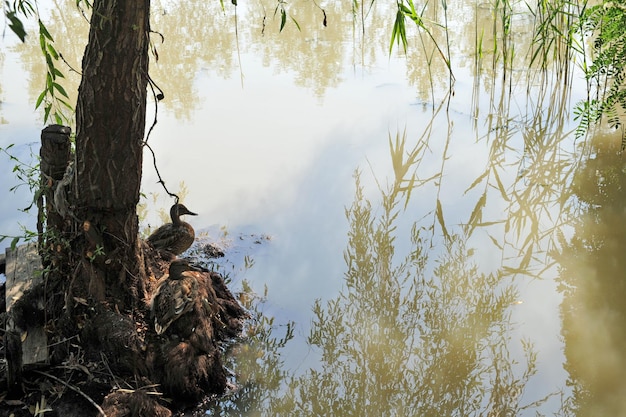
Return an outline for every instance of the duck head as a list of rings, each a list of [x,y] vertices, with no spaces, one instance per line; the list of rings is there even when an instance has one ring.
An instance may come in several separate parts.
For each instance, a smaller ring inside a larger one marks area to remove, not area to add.
[[[201,268],[193,264],[186,259],[177,258],[170,263],[169,270],[169,275],[171,279],[180,279],[184,277],[184,272],[188,271],[203,272],[205,271]]]
[[[184,215],[197,215],[197,213],[191,212],[185,205],[177,203],[172,206],[170,211],[170,215],[172,219],[173,220],[178,217]]]

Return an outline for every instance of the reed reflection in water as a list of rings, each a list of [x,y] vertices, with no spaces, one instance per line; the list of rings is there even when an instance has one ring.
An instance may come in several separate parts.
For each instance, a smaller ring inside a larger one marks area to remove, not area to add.
[[[517,297],[513,288],[498,274],[481,274],[464,244],[464,236],[452,235],[445,245],[445,252],[434,261],[434,271],[429,275],[428,239],[424,239],[418,226],[412,229],[410,251],[396,254],[396,238],[402,231],[395,226],[399,213],[400,195],[395,188],[383,194],[382,207],[374,208],[363,196],[357,175],[356,199],[346,214],[350,223],[349,246],[345,252],[347,267],[345,287],[338,296],[325,304],[315,303],[315,321],[309,342],[321,351],[321,366],[288,381],[288,392],[275,406],[278,414],[320,415],[474,415],[486,412],[495,415],[517,415],[532,404],[524,403],[521,394],[535,371],[535,356],[530,346],[525,346],[526,361],[517,370],[508,352],[509,311]]]
[[[399,175],[391,185],[381,190],[379,203],[367,200],[361,182],[362,173],[356,172],[355,177],[356,190],[353,203],[345,211],[349,225],[348,245],[344,253],[346,271],[342,290],[327,302],[317,301],[313,308],[314,317],[308,343],[319,357],[319,363],[306,370],[287,370],[279,356],[293,335],[293,326],[289,323],[282,329],[258,311],[249,342],[236,347],[236,354],[231,365],[241,387],[228,400],[214,406],[214,413],[231,415],[327,415],[426,416],[457,415],[514,416],[540,409],[541,405],[557,392],[545,392],[536,399],[525,393],[537,372],[537,356],[530,341],[512,339],[511,311],[517,305],[518,295],[511,277],[501,270],[485,273],[478,266],[474,250],[467,246],[468,235],[461,229],[450,228],[442,248],[433,251],[431,232],[405,207],[410,196],[406,175]],[[416,159],[395,163],[398,170],[407,174],[403,168],[417,163],[425,147],[418,146],[410,154]],[[392,156],[405,147],[403,137],[391,147]],[[522,357],[511,351],[513,345],[523,352]],[[246,299],[253,311],[256,303]],[[412,227],[406,227],[407,218]]]

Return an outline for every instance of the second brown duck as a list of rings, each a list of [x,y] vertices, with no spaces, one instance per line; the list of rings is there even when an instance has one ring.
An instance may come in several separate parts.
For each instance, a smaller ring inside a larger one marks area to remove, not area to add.
[[[176,259],[169,265],[169,274],[165,275],[159,282],[151,301],[151,311],[154,322],[156,333],[160,335],[165,332],[172,323],[180,317],[192,310],[198,293],[198,277],[197,273],[202,270],[192,265],[186,259]]]
[[[185,206],[177,203],[172,206],[170,210],[171,223],[164,224],[152,233],[146,240],[156,249],[166,251],[175,255],[179,255],[189,248],[193,244],[195,237],[195,231],[191,225],[181,220],[179,216],[186,215],[198,215],[192,212]]]

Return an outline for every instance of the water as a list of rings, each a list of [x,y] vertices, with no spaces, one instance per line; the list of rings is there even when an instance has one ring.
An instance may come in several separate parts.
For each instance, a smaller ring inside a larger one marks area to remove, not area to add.
[[[366,35],[362,40],[359,21],[354,25],[347,5],[328,6],[329,27],[321,26],[321,11],[312,4],[293,4],[302,32],[290,22],[281,35],[272,16],[273,6],[240,5],[237,15],[239,44],[234,34],[235,15],[230,7],[222,14],[218,4],[155,4],[152,28],[164,34],[164,44],[154,35],[159,60],[151,63],[151,76],[165,93],[149,143],[156,154],[159,172],[170,190],[183,193],[186,206],[200,215],[189,220],[204,236],[225,246],[227,255],[219,267],[231,277],[231,289],[260,295],[249,307],[258,313],[249,344],[239,348],[231,366],[241,390],[213,408],[220,415],[329,414],[419,415],[524,415],[564,413],[563,404],[573,397],[567,378],[586,373],[571,373],[573,358],[564,355],[577,344],[562,335],[560,271],[568,262],[558,235],[568,240],[577,234],[570,187],[581,159],[589,155],[573,138],[572,105],[585,96],[585,84],[574,65],[573,85],[566,87],[549,72],[547,78],[524,61],[532,36],[532,18],[522,9],[514,15],[516,58],[504,77],[501,54],[494,65],[488,47],[495,39],[503,45],[502,32],[492,34],[492,9],[469,2],[448,12],[455,90],[449,96],[446,67],[426,41],[426,54],[411,25],[409,53],[387,52],[394,9],[378,4],[366,20]],[[32,109],[42,83],[37,81],[42,68],[36,44],[22,47],[10,36],[2,40],[2,79],[17,81],[1,83],[0,146],[15,143],[16,156],[29,159],[28,144],[36,141],[43,126],[40,114]],[[49,9],[50,27],[67,62],[78,68],[86,34],[85,25],[74,10]],[[158,212],[171,204],[158,184],[149,152],[144,159],[145,228],[160,224]],[[34,228],[33,216],[16,211],[28,204],[28,190],[21,186],[12,198],[1,201],[1,233],[18,235],[18,223]],[[371,230],[356,215],[346,216],[356,197],[355,172],[360,172],[362,214],[370,216]],[[1,158],[3,188],[14,184],[11,161]],[[475,43],[479,32],[484,34],[485,54],[476,70]],[[148,127],[155,116],[153,103],[149,104]],[[523,407],[548,396],[548,400],[527,409]],[[78,79],[67,70],[69,87]],[[285,332],[294,338],[281,342]]]

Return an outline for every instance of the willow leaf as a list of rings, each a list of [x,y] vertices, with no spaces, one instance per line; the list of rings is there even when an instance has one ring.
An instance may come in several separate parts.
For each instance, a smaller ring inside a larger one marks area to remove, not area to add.
[[[467,235],[471,235],[473,231],[482,218],[482,211],[486,204],[486,200],[487,196],[486,192],[484,192],[479,199],[475,207],[470,216],[468,223],[469,230]]]
[[[466,194],[477,185],[488,175],[489,171],[488,170],[484,172],[479,176],[479,177],[475,179],[473,183],[464,191],[464,194]]]
[[[510,199],[506,192],[506,191],[500,179],[500,178],[496,169],[493,169],[494,176],[496,180],[497,186],[500,192],[502,197],[505,201],[510,202]]]
[[[444,236],[448,241],[452,239],[451,238],[446,228],[441,203],[439,199],[437,199],[437,203],[436,214],[438,221],[442,229]]]

